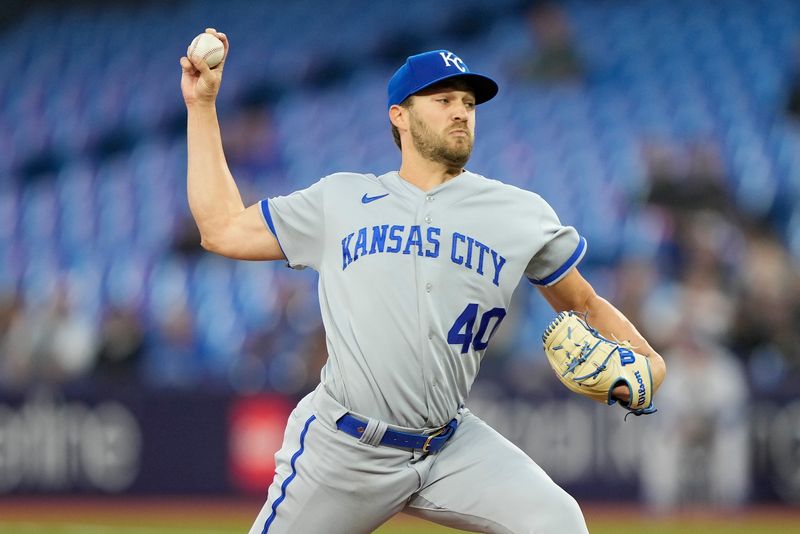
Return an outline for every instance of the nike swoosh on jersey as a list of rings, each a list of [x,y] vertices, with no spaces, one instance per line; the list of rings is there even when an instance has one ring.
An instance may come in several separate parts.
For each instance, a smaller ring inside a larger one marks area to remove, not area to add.
[[[369,196],[365,193],[361,200],[363,204],[367,204],[374,201],[385,197],[389,195],[389,193],[372,197],[367,197]]]

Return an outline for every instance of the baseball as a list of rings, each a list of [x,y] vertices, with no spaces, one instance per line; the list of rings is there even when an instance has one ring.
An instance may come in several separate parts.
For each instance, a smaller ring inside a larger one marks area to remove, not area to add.
[[[224,46],[221,40],[209,33],[201,33],[193,39],[187,50],[187,56],[195,60],[204,59],[211,69],[215,67],[222,61],[224,55]]]

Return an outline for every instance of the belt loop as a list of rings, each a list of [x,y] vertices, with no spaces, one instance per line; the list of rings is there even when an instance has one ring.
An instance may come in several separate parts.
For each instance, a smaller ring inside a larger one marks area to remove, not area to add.
[[[370,417],[365,428],[359,439],[360,442],[371,445],[375,447],[379,446],[384,435],[388,427],[387,423]]]

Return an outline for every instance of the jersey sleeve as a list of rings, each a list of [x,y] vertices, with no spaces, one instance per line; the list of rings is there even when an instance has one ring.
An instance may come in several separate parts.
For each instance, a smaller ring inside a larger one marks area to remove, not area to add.
[[[276,238],[291,268],[299,269],[311,267],[318,271],[322,258],[324,238],[324,200],[325,178],[307,188],[294,192],[286,196],[279,196],[259,201],[262,216],[267,227]]]
[[[549,286],[557,282],[562,278],[583,259],[587,248],[586,240],[580,236],[575,228],[570,226],[563,226],[555,212],[545,201],[541,200],[539,223],[539,230],[543,240],[543,244],[531,259],[524,273],[532,284],[540,286]]]

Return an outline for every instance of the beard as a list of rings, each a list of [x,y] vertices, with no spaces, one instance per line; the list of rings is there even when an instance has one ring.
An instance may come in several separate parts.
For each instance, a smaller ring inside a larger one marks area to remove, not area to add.
[[[472,135],[465,124],[463,128],[468,132],[467,137],[450,139],[433,131],[411,111],[410,116],[410,131],[414,147],[426,159],[452,167],[463,167],[469,159],[473,145]]]

